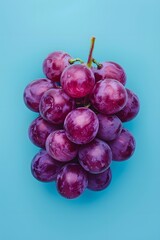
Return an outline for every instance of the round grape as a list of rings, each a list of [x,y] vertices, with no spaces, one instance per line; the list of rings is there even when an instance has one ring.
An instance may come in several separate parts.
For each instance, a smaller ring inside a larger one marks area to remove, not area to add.
[[[118,64],[114,62],[104,62],[104,64],[103,62],[99,68],[92,68],[92,69],[94,73],[96,82],[100,80],[109,79],[114,79],[118,81],[122,84],[125,85],[126,83],[126,75],[124,69]]]
[[[50,156],[49,156],[45,150],[41,150],[40,152],[36,154],[32,161],[31,166],[31,171],[34,177],[38,180],[44,182],[48,182],[56,180],[57,174],[58,174],[60,170],[63,165],[63,164],[57,161]]]
[[[95,78],[93,73],[90,68],[89,68],[83,64],[79,64],[77,65],[73,65],[66,68],[63,72],[61,76],[61,80],[60,80],[62,87],[67,94],[73,98],[81,98],[89,94],[92,90],[94,86],[95,82]]]
[[[72,100],[62,89],[51,89],[44,93],[44,94],[41,99],[39,108],[41,116],[46,120],[52,123],[57,124],[63,123],[66,116],[75,106],[75,102],[73,98]]]
[[[107,188],[111,181],[112,177],[111,169],[109,167],[107,170],[103,172],[98,174],[94,174],[88,173],[88,189],[92,190],[93,191],[99,191],[103,190]]]
[[[122,127],[122,123],[119,118],[115,115],[109,116],[98,113],[97,115],[99,122],[99,128],[98,132],[97,137],[105,141],[109,141],[113,140],[121,133]]]
[[[104,114],[108,114],[108,115],[117,113],[118,112],[123,109],[127,101],[127,93],[124,87],[121,83],[116,80],[112,79],[106,79],[96,83],[90,96],[91,103],[92,103],[94,108],[98,110],[100,112]]]
[[[103,172],[110,166],[112,159],[112,153],[110,148],[107,143],[104,142],[98,139],[94,139],[93,141],[83,146],[81,146],[79,152],[78,151],[79,162],[84,169],[89,172],[95,174]]]
[[[46,149],[49,155],[50,155],[55,159],[62,162],[67,162],[75,158],[77,154],[78,150],[77,146],[67,138],[67,137],[64,130],[58,130],[53,132],[48,136],[48,137],[46,141]]]
[[[31,124],[28,131],[30,140],[37,146],[43,148],[45,148],[45,143],[48,136],[51,132],[58,129],[58,126],[56,125],[51,124],[43,119],[42,117],[39,117],[35,119]]]
[[[44,93],[45,92],[50,89],[55,87],[55,85],[51,80],[47,79],[40,79],[33,81],[25,87],[23,98],[24,96],[24,101],[27,107],[31,110],[37,112],[39,112],[39,105],[41,98]]]
[[[86,173],[79,164],[73,163],[69,163],[62,168],[57,177],[57,189],[60,194],[64,197],[70,199],[72,199],[78,197],[83,193],[86,188],[88,184],[87,174]]]
[[[43,71],[45,75],[46,75],[48,79],[50,79],[55,82],[59,82],[60,80],[61,75],[65,68],[69,66],[70,65],[69,61],[71,58],[72,57],[68,54],[62,51],[57,51],[48,55],[46,59],[44,60],[43,65]]]
[[[77,144],[84,144],[89,142],[93,140],[95,137],[97,133],[99,127],[99,123],[98,119],[96,115],[93,111],[89,109],[84,107],[80,107],[80,108],[75,109],[70,112],[65,119],[64,123],[64,127],[66,131],[66,134],[70,141],[71,141]]]
[[[134,152],[135,148],[135,140],[131,133],[127,130],[126,129],[122,129],[122,131],[120,135],[114,140],[108,143],[112,151],[113,156],[113,160],[117,161],[121,161],[126,160],[132,156]]]
[[[134,94],[131,90],[127,89],[126,89],[127,91],[128,99],[126,104],[122,110],[116,114],[121,120],[122,122],[126,122],[131,120],[136,117],[139,111],[140,106],[139,104],[139,100],[136,94]]]

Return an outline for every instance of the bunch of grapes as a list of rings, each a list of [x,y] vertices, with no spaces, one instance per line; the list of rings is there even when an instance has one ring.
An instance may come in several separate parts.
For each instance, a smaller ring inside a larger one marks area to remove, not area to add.
[[[91,40],[91,45],[87,65],[79,58],[73,59],[69,54],[59,51],[51,53],[43,62],[43,70],[46,78],[39,79],[32,82],[24,89],[24,100],[27,107],[31,110],[39,113],[39,115],[31,124],[29,128],[29,137],[32,142],[41,149],[32,160],[31,167],[31,171],[34,177],[40,181],[45,182],[55,181],[56,183],[58,192],[64,197],[71,199],[80,196],[86,188],[95,191],[99,191],[104,189],[110,184],[112,176],[110,167],[112,160],[117,161],[121,161],[126,160],[131,157],[135,149],[135,140],[131,133],[122,127],[122,122],[130,121],[138,114],[139,108],[139,101],[136,95],[130,90],[125,88],[126,79],[126,75],[122,67],[116,63],[112,62],[99,63],[92,57],[95,39],[94,36]],[[93,62],[96,67],[91,67]]]

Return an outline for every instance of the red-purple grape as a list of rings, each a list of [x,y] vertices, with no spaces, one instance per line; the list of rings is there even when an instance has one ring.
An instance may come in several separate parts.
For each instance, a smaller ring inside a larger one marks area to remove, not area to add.
[[[33,81],[25,87],[23,98],[24,96],[24,101],[27,107],[31,110],[37,112],[39,112],[39,105],[41,98],[44,93],[45,92],[50,89],[55,87],[55,85],[51,80],[47,79],[40,79]]]
[[[115,139],[120,133],[122,129],[122,123],[119,118],[115,115],[111,115],[109,116],[98,113],[97,115],[99,122],[99,128],[98,132],[97,137],[105,141],[110,141]]]
[[[67,137],[73,142],[77,144],[85,144],[93,140],[95,137],[97,133],[99,127],[99,123],[98,119],[96,115],[93,111],[89,109],[84,107],[80,107],[80,108],[75,109],[70,112],[65,119],[64,124],[64,129],[65,127]]]
[[[123,109],[127,101],[127,93],[124,87],[121,83],[116,80],[112,79],[106,79],[96,83],[90,96],[90,99],[93,106],[96,109],[100,112],[104,114],[108,114],[108,115],[117,113],[118,112]]]
[[[48,79],[50,79],[55,82],[59,82],[60,80],[61,75],[64,69],[70,65],[69,61],[71,58],[72,57],[68,54],[64,52],[60,51],[56,51],[48,55],[46,59],[44,60],[43,65],[43,71],[45,75],[46,75]]]
[[[58,129],[58,126],[56,125],[54,125],[46,121],[41,117],[39,117],[35,119],[31,124],[28,131],[30,140],[37,146],[43,148],[45,148],[45,143],[48,136],[51,132]]]
[[[31,171],[34,177],[38,180],[44,182],[48,182],[56,180],[57,174],[58,174],[60,170],[63,165],[63,164],[57,161],[50,156],[49,156],[45,150],[41,150],[40,152],[36,154],[32,161],[31,166]]]
[[[112,177],[111,169],[109,167],[107,170],[103,172],[98,174],[94,174],[88,173],[88,189],[95,191],[99,191],[103,190],[107,188],[111,181]]]
[[[68,139],[64,130],[58,130],[53,132],[48,136],[48,137],[46,141],[46,149],[49,155],[50,155],[55,159],[62,162],[67,162],[75,158],[77,154],[78,150],[78,147],[72,142]]]
[[[120,135],[114,140],[108,143],[112,151],[113,156],[113,160],[117,161],[121,161],[126,160],[132,156],[134,152],[135,148],[135,140],[133,136],[128,130],[124,129],[122,129],[122,131]]]
[[[86,173],[79,164],[74,163],[71,163],[67,164],[62,168],[57,177],[57,187],[58,191],[62,196],[66,198],[71,199],[75,198],[79,196],[83,193],[86,188],[88,184],[87,174]]]
[[[98,139],[94,139],[93,141],[85,145],[81,146],[78,153],[79,161],[79,162],[84,169],[89,172],[95,174],[103,172],[110,166],[112,159],[112,153],[110,148],[107,143],[104,142]]]
[[[57,124],[63,123],[64,120],[67,114],[75,107],[75,103],[74,99],[70,98],[62,89],[51,89],[44,93],[44,94],[41,99],[39,107],[40,113],[43,118],[48,121],[52,123]]]
[[[126,89],[127,91],[128,99],[126,104],[122,110],[116,114],[121,120],[123,122],[129,121],[136,117],[139,111],[140,106],[139,104],[139,100],[136,94],[131,91],[132,90]]]
[[[122,84],[125,85],[126,83],[126,75],[124,69],[118,64],[114,62],[105,62],[101,64],[100,68],[92,68],[92,70],[94,73],[96,82],[100,80],[109,79],[114,79],[118,81]]]
[[[67,94],[73,98],[80,98],[85,96],[89,94],[92,90],[94,86],[95,82],[95,78],[93,73],[90,68],[89,68],[83,64],[76,64],[78,65],[73,65],[66,68],[63,72],[61,76],[61,80],[60,80],[62,87]]]

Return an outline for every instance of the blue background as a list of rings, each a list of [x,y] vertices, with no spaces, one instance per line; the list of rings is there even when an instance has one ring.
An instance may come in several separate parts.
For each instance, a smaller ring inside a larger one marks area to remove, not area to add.
[[[6,0],[0,1],[0,17],[0,112],[1,116],[0,135],[0,240],[52,239],[65,240],[97,239],[106,240],[160,240],[160,170],[159,137],[160,131],[159,127],[160,111],[160,74],[160,4],[159,0],[120,0],[78,1],[70,0],[66,1],[42,0]],[[80,57],[86,61],[89,49],[91,35],[96,36],[94,56],[98,61],[111,60],[119,63],[125,68],[128,78],[127,86],[137,93],[141,102],[141,110],[139,116],[134,120],[126,125],[136,138],[137,146],[135,154],[129,161],[112,164],[113,180],[109,188],[104,191],[97,193],[87,190],[80,198],[70,201],[59,196],[53,183],[45,184],[38,182],[30,174],[30,162],[38,149],[29,142],[27,134],[28,125],[37,115],[26,108],[22,100],[23,89],[30,81],[44,76],[42,72],[42,62],[47,54],[55,50],[65,50],[75,57]]]

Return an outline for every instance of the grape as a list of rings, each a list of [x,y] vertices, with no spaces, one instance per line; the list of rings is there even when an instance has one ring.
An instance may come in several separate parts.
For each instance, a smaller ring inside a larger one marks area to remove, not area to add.
[[[112,151],[113,156],[113,160],[117,161],[121,161],[126,160],[132,156],[134,152],[135,148],[135,140],[131,133],[127,130],[126,129],[122,129],[122,131],[120,135],[114,140],[108,143]]]
[[[129,121],[136,117],[137,113],[138,114],[140,106],[139,105],[139,101],[137,95],[133,93],[133,92],[128,89],[125,90],[127,90],[128,98],[127,102],[125,106],[121,111],[116,114],[121,120],[123,122]]]
[[[57,124],[63,123],[64,120],[66,116],[75,106],[75,101],[68,96],[62,89],[51,89],[44,93],[44,94],[41,99],[39,108],[41,116],[46,120],[52,123]]]
[[[105,141],[110,141],[115,139],[120,133],[122,129],[122,124],[119,118],[115,115],[109,116],[98,113],[97,115],[99,122],[99,128],[98,132],[97,137]]]
[[[123,68],[118,64],[113,62],[105,62],[99,65],[101,66],[98,68],[92,68],[92,70],[94,73],[96,82],[100,80],[109,79],[114,79],[118,81],[122,84],[125,85],[126,83],[126,75]]]
[[[62,162],[66,162],[71,160],[75,158],[77,154],[78,150],[77,146],[67,138],[67,137],[64,130],[59,130],[52,132],[48,137],[46,141],[46,149],[49,155],[50,155],[55,159]]]
[[[112,79],[106,79],[96,83],[90,96],[90,99],[93,106],[96,109],[100,112],[104,114],[113,114],[119,112],[125,105],[127,101],[127,93],[124,87],[121,83],[116,80]]]
[[[60,80],[62,87],[67,94],[73,98],[80,98],[85,96],[89,94],[93,88],[95,83],[95,80],[94,75],[90,68],[89,68],[83,64],[79,64],[77,65],[73,65],[66,68],[63,72],[61,76],[61,80]]]
[[[75,109],[70,112],[65,119],[64,123],[64,127],[66,131],[66,134],[70,141],[71,141],[77,144],[84,144],[89,142],[93,140],[95,137],[97,133],[99,127],[99,123],[98,119],[96,115],[93,111],[89,109],[84,107],[80,107],[80,108]]]
[[[57,187],[58,191],[62,196],[66,198],[71,199],[75,198],[79,196],[83,193],[86,188],[88,184],[87,174],[86,173],[79,164],[74,163],[71,163],[67,164],[62,168],[57,177]]]
[[[66,53],[61,51],[56,51],[58,52],[54,52],[48,55],[46,59],[44,60],[43,65],[43,71],[44,73],[47,77],[55,82],[59,82],[60,81],[60,77],[64,69],[70,65],[69,61],[71,58],[71,56],[70,55]]]
[[[45,150],[41,150],[40,152],[36,154],[32,161],[31,166],[31,171],[34,177],[38,180],[44,182],[48,182],[56,180],[57,174],[58,174],[60,170],[63,165],[63,164],[57,161],[50,156],[49,156]]]
[[[38,117],[32,122],[29,128],[29,137],[32,142],[37,146],[43,148],[45,148],[45,143],[48,136],[51,132],[58,129],[58,126],[56,125],[51,124],[43,119],[42,117]]]
[[[111,181],[112,177],[111,169],[109,167],[107,170],[103,172],[98,174],[94,174],[88,173],[88,189],[95,191],[100,191],[105,189],[106,188],[107,188]]]
[[[112,153],[110,148],[107,143],[104,142],[98,139],[94,139],[93,141],[83,146],[81,146],[78,154],[79,160],[79,162],[81,165],[85,170],[95,174],[103,172],[110,166],[112,159]]]
[[[24,96],[24,101],[27,107],[31,110],[37,112],[39,112],[39,106],[40,100],[43,94],[48,90],[55,87],[55,84],[51,81],[48,79],[40,79],[33,81],[25,87],[23,98]]]

